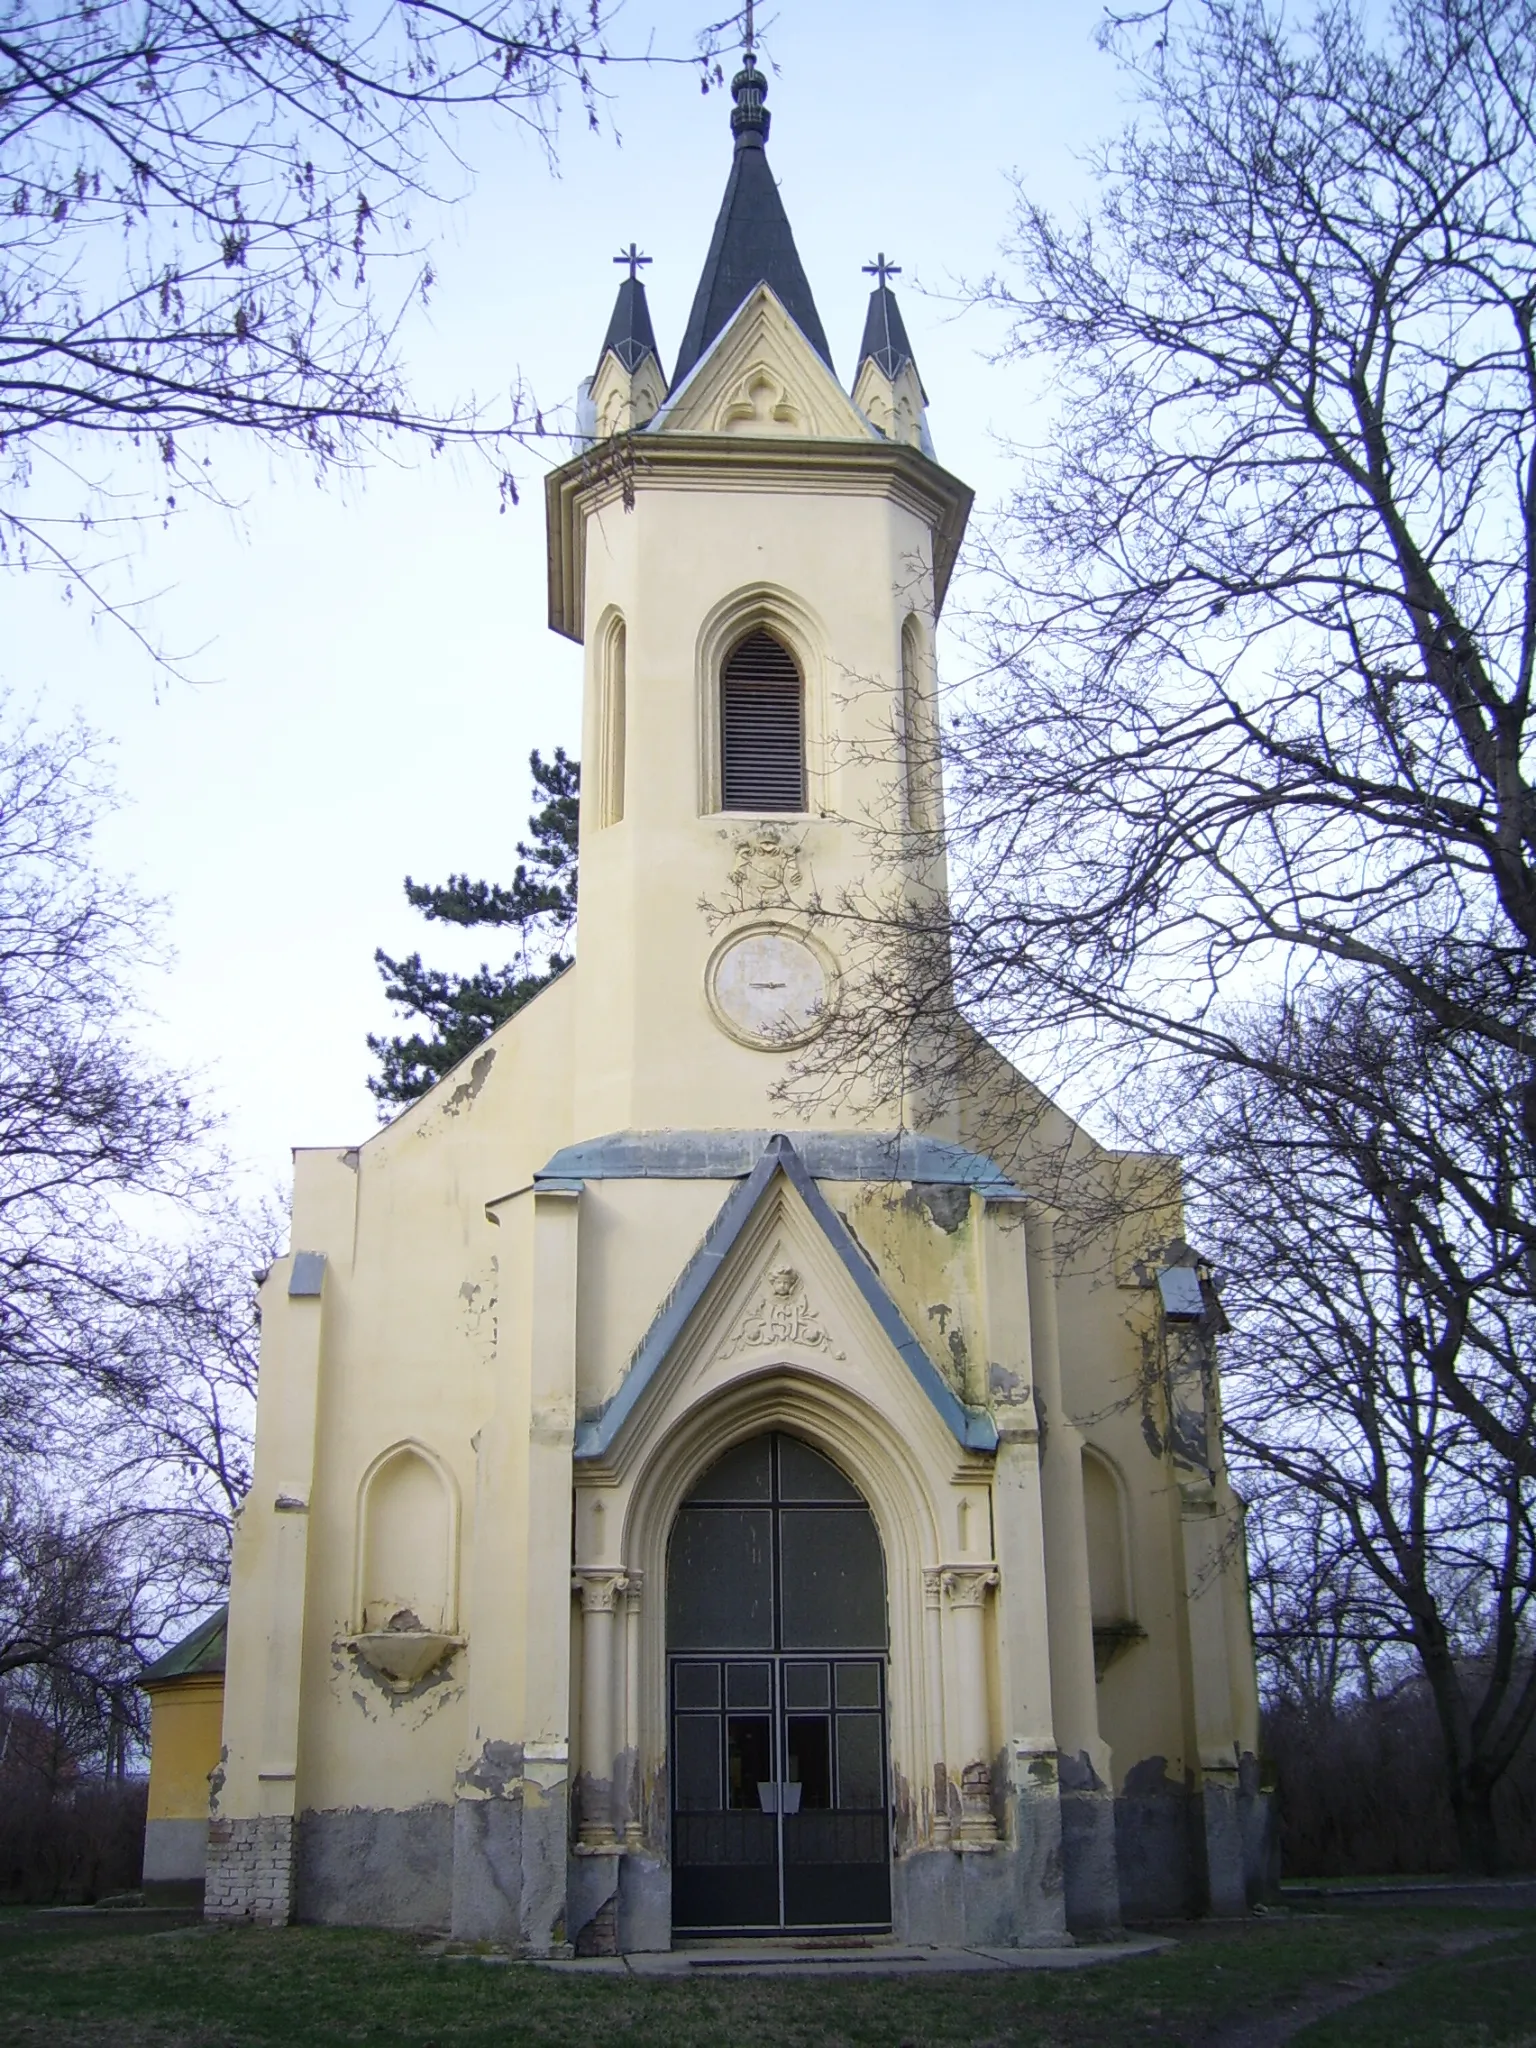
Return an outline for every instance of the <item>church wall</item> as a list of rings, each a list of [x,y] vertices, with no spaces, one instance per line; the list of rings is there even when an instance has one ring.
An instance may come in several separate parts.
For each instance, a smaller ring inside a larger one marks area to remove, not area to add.
[[[592,1181],[583,1188],[579,1222],[581,1283],[577,1328],[577,1406],[579,1415],[592,1414],[617,1388],[641,1339],[735,1184],[713,1180]]]
[[[894,737],[905,585],[923,590],[932,543],[921,518],[883,496],[789,488],[743,488],[728,477],[706,489],[651,483],[640,468],[632,512],[615,498],[591,513],[587,527],[587,617],[594,623],[622,615],[626,642],[626,787],[623,822],[583,833],[583,945],[605,960],[604,980],[587,991],[578,1027],[577,1136],[628,1128],[752,1127],[786,1120],[772,1096],[787,1059],[733,1043],[715,1024],[704,989],[705,966],[721,931],[784,913],[803,925],[813,893],[831,901],[867,869],[868,844],[856,821],[886,813],[899,776]],[[794,874],[753,867],[733,881],[740,841],[762,821],[707,809],[717,666],[735,636],[761,622],[784,638],[805,672],[810,814],[769,821],[796,856]],[[821,1127],[853,1123],[870,1105],[825,1103],[813,1118]]]
[[[741,1009],[708,981],[716,949],[754,927],[805,936],[776,955],[813,985],[819,948],[835,1000],[841,893],[868,883],[914,796],[899,742],[912,676],[931,646],[934,522],[955,543],[966,494],[906,451],[877,447],[768,292],[645,435],[615,454],[623,485],[573,464],[551,479],[552,620],[587,643],[581,961],[430,1093],[359,1149],[297,1156],[293,1247],[267,1282],[256,1483],[237,1536],[224,1779],[210,1842],[213,1911],[451,1928],[531,1955],[671,1941],[666,1562],[672,1519],[696,1476],[729,1445],[771,1428],[805,1436],[856,1482],[881,1535],[888,1584],[893,1927],[905,1940],[1012,1944],[1241,1896],[1250,1816],[1233,1738],[1253,1722],[1237,1575],[1215,1569],[1234,1511],[1222,1477],[1170,1452],[1159,1298],[1112,1231],[1057,1272],[1052,1235],[1063,1182],[1033,1185],[1039,1147],[1113,1191],[1131,1165],[1095,1145],[995,1056],[976,1098],[921,1126],[996,1157],[1022,1188],[808,1182],[806,1162],[776,1144],[686,1283],[700,1241],[743,1183],[688,1178],[688,1132],[912,1129],[914,1105],[795,1085],[795,1048],[751,1042],[752,968],[739,967]],[[804,683],[807,810],[765,817],[719,809],[719,672],[734,645],[762,626],[793,654]],[[1096,1667],[1085,1444],[1097,1453],[1099,1582],[1104,1583],[1104,1499],[1124,1510],[1124,1626]],[[618,1153],[531,1185],[561,1147],[623,1131],[677,1134],[633,1181],[605,1178]],[[1151,1161],[1168,1240],[1181,1225],[1169,1167]],[[1009,1130],[1009,1093],[1033,1115]],[[942,863],[904,880],[941,886]]]
[[[1257,1790],[1257,1703],[1237,1512],[1219,1465],[1219,1434],[1205,1428],[1219,1466],[1215,1482],[1173,1455],[1165,1384],[1166,1342],[1153,1275],[1183,1231],[1176,1162],[1103,1150],[991,1049],[978,1045],[973,1088],[961,1115],[966,1140],[1004,1162],[1024,1186],[1041,1185],[1066,1209],[1058,1234],[1067,1247],[1058,1292],[1064,1406],[1084,1443],[1106,1456],[1122,1479],[1134,1621],[1146,1636],[1098,1642],[1095,1704],[1107,1782],[1113,1787],[1120,1906],[1128,1918],[1198,1911],[1210,1897],[1259,1897],[1269,1883],[1270,1848],[1265,1803]],[[1106,1202],[1106,1225],[1084,1242],[1071,1213],[1094,1199]],[[1214,1658],[1192,1635],[1197,1617],[1203,1636],[1220,1635],[1225,1653]],[[1069,1871],[1073,1855],[1070,1798],[1067,1806]],[[1215,1600],[1215,1625],[1202,1609],[1207,1594]]]
[[[849,1184],[827,1190],[929,1356],[963,1402],[981,1407],[990,1401],[979,1251],[983,1202],[965,1187]]]
[[[573,992],[568,979],[555,984],[428,1097],[359,1150],[357,1249],[350,1270],[331,1275],[335,1294],[322,1385],[314,1514],[317,1542],[309,1590],[309,1670],[327,1677],[306,1696],[300,1795],[303,1808],[411,1807],[449,1797],[465,1737],[465,1691],[472,1648],[439,1666],[403,1695],[341,1644],[364,1625],[357,1583],[359,1489],[371,1463],[394,1443],[419,1442],[438,1458],[451,1479],[459,1518],[457,1632],[475,1638],[473,1520],[476,1485],[474,1437],[485,1421],[505,1359],[497,1344],[498,1326],[517,1320],[518,1275],[507,1271],[508,1229],[486,1220],[485,1203],[526,1183],[565,1138],[568,1071],[566,1020]]]
[[[351,1646],[385,1592],[433,1609],[414,1618],[448,1638],[467,1636],[496,1685],[500,1739],[515,1740],[523,1709],[521,1591],[529,1574],[524,1475],[516,1446],[527,1441],[526,1343],[519,1340],[531,1290],[530,1242],[515,1201],[488,1221],[485,1205],[513,1192],[568,1138],[571,976],[555,984],[427,1098],[354,1153],[302,1153],[296,1160],[294,1246],[324,1252],[324,1327],[308,1429],[314,1464],[306,1499],[302,1606],[304,1686],[298,1703],[294,1901],[303,1917],[446,1925],[450,1912],[452,1807],[457,1770],[474,1741],[470,1717],[471,1649],[454,1648],[419,1676],[398,1684]],[[273,1474],[295,1462],[291,1447],[306,1434],[303,1375],[287,1368],[290,1331],[322,1306],[293,1300],[269,1284],[265,1315],[257,1482],[242,1520],[229,1664],[245,1670],[247,1694],[264,1695],[274,1643]],[[231,1819],[270,1810],[259,1708],[226,1717],[230,1765],[220,1810]],[[424,1462],[387,1468],[372,1505],[392,1508],[398,1526],[383,1533],[383,1567],[401,1586],[370,1583],[362,1487],[380,1455],[397,1445],[419,1446]],[[521,1398],[522,1422],[503,1416],[495,1494],[500,1530],[478,1530],[482,1572],[476,1588],[477,1435]],[[416,1544],[431,1554],[410,1570]]]

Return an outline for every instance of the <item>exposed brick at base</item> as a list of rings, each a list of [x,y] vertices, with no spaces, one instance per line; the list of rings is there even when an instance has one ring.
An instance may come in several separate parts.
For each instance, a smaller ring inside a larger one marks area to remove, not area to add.
[[[294,1888],[294,1822],[290,1816],[234,1819],[216,1818],[210,1823],[204,1910],[205,1919],[225,1921],[247,1920],[264,1925],[287,1925],[292,1916]]]

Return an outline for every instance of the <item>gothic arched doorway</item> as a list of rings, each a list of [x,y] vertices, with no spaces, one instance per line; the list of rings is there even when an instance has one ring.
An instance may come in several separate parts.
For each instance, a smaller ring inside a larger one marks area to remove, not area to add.
[[[883,1555],[875,1523],[860,1493],[834,1464],[797,1438],[776,1432],[741,1443],[707,1469],[677,1513],[668,1550],[667,1619],[671,1742],[673,1925],[679,1932],[785,1928],[879,1928],[890,1922],[886,1709],[887,1618]]]

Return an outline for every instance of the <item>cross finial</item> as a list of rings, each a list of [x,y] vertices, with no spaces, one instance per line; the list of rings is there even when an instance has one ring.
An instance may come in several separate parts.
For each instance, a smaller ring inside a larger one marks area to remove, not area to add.
[[[877,277],[879,287],[884,289],[889,278],[901,274],[900,266],[887,261],[885,254],[882,250],[878,255],[876,261],[863,266],[863,273]]]
[[[746,56],[750,61],[754,53],[755,45],[754,20],[754,0],[746,0],[744,11],[744,34],[743,49]]]
[[[639,252],[636,244],[632,240],[627,249],[612,259],[615,264],[624,264],[628,265],[630,281],[634,281],[640,268],[651,263],[653,259]]]

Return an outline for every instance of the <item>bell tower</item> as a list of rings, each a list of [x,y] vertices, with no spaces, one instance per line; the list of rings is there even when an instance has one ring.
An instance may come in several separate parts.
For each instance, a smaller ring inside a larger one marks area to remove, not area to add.
[[[787,1122],[775,1090],[838,1008],[851,972],[835,908],[850,893],[890,887],[904,844],[924,845],[924,885],[933,887],[940,801],[933,691],[933,633],[972,497],[933,457],[921,383],[889,280],[897,271],[880,255],[851,396],[842,386],[767,156],[767,85],[749,50],[732,86],[733,162],[671,379],[663,374],[634,243],[595,374],[583,391],[587,446],[547,480],[551,626],[586,648],[575,1113],[578,1138],[627,1129],[759,1129]],[[816,1123],[908,1121],[904,1106],[861,1101],[818,1108]]]

